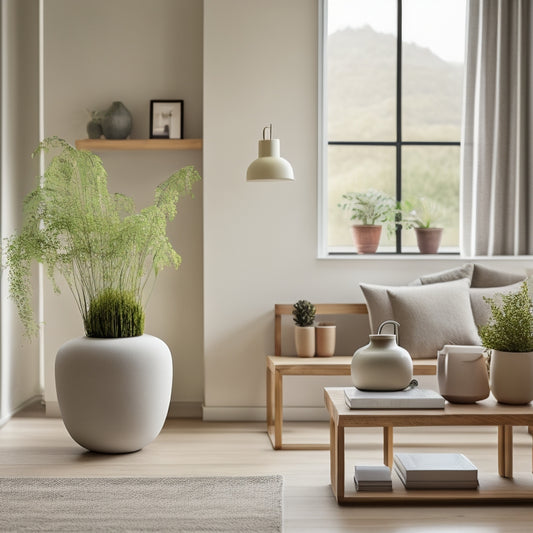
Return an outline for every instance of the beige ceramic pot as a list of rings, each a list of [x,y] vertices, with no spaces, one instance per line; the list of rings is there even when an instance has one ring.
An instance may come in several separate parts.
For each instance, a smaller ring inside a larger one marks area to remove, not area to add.
[[[421,254],[436,254],[438,251],[442,237],[443,228],[415,228],[417,240],[418,247]]]
[[[329,357],[334,355],[336,340],[336,326],[331,323],[318,323],[315,329],[316,333],[316,355],[322,357]]]
[[[408,387],[413,377],[413,364],[410,354],[403,348],[397,344],[397,328],[399,324],[394,321],[386,321],[378,327],[378,334],[371,334],[369,344],[360,348],[354,353],[351,364],[351,375],[354,386],[360,390],[377,391],[392,391],[401,390]],[[395,334],[381,334],[383,327],[388,324],[395,325]]]
[[[303,357],[313,357],[315,354],[315,330],[314,326],[303,327],[301,326],[294,326],[295,338],[296,352],[298,356]]]
[[[355,245],[358,254],[368,254],[375,253],[379,245],[382,229],[382,225],[352,225],[351,228],[353,241]]]
[[[146,334],[138,337],[116,338],[93,338],[83,337],[67,341],[58,351],[55,363],[56,388],[60,410],[66,429],[74,440],[83,447],[95,452],[108,453],[127,453],[139,450],[156,438],[163,426],[169,407],[172,384],[172,359],[169,347],[160,339]]]
[[[503,352],[496,350],[492,350],[490,366],[490,387],[493,395],[498,402],[508,404],[526,404],[533,400],[533,352]]]

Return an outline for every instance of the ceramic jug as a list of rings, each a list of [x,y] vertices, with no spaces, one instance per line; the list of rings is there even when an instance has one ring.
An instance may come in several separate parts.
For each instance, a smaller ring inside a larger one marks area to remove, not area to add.
[[[437,376],[440,394],[447,400],[453,403],[472,403],[487,398],[490,392],[487,368],[482,347],[474,346],[445,345],[438,353],[437,370]]]
[[[351,364],[351,371],[352,381],[357,389],[372,391],[393,391],[405,389],[410,383],[413,377],[413,365],[411,357],[408,352],[397,344],[397,332],[400,325],[394,321],[390,320],[384,322],[379,326],[378,333],[369,335],[369,344],[360,348],[354,353]],[[388,323],[394,327],[394,334],[385,334],[381,332]]]

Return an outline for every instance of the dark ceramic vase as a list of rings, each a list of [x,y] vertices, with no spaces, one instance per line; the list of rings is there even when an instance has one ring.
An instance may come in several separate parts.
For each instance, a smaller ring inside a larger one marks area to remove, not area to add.
[[[102,134],[103,133],[100,119],[92,119],[92,120],[88,122],[86,127],[89,140],[90,139],[99,139]]]
[[[116,101],[115,100],[105,113],[102,122],[103,133],[106,139],[126,139],[131,132],[132,126],[132,115],[122,102]]]

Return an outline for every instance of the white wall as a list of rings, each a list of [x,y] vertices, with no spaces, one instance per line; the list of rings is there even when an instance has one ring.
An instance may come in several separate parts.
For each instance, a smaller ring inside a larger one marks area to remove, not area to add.
[[[347,260],[317,259],[317,118],[318,100],[317,81],[318,13],[317,0],[273,0],[266,2],[243,0],[206,0],[204,4],[204,188],[205,401],[204,417],[208,419],[265,419],[265,354],[273,353],[274,303],[291,303],[302,297],[317,302],[345,302],[364,301],[357,285],[360,281],[390,284],[403,284],[423,274],[463,264],[467,260],[456,257],[437,259],[378,259],[369,257]],[[271,122],[281,141],[281,154],[293,164],[295,183],[245,183],[246,166],[257,156],[257,144],[262,128]],[[314,416],[323,405],[322,386],[346,383],[344,378],[292,378],[285,392],[286,415],[299,417]],[[484,261],[492,267],[521,272],[530,260]],[[361,343],[367,343],[364,322],[360,333]]]
[[[151,99],[184,99],[184,127],[185,137],[202,138],[202,1],[191,0],[45,0],[44,5],[44,123],[46,136],[57,135],[71,142],[87,136],[85,128],[89,118],[86,109],[104,110],[115,100],[121,100],[133,115],[132,138],[147,138],[149,134],[149,107]],[[203,399],[202,186],[201,182],[195,186],[195,199],[185,198],[178,206],[178,215],[169,227],[170,239],[184,260],[180,271],[163,271],[147,307],[146,332],[161,337],[169,346],[173,354],[174,372],[171,413],[181,415],[199,415]],[[109,189],[133,196],[139,209],[152,202],[154,187],[180,167],[192,164],[202,171],[201,151],[100,152],[109,177]],[[71,296],[66,290],[59,296],[54,295],[46,283],[44,304],[45,322],[45,360],[46,364],[45,397],[48,412],[53,413],[56,401],[53,365],[56,352],[60,345],[71,337],[83,335],[83,326]]]
[[[20,207],[24,196],[32,187],[38,174],[38,162],[31,159],[31,153],[38,141],[39,123],[39,7],[38,0],[1,0],[1,103],[0,107],[1,123],[0,145],[1,171],[1,233],[2,239],[12,234],[15,229],[20,226],[22,220]],[[0,409],[0,425],[29,399],[40,393],[38,342],[29,343],[24,339],[14,306],[8,297],[7,272],[2,274],[1,294]]]

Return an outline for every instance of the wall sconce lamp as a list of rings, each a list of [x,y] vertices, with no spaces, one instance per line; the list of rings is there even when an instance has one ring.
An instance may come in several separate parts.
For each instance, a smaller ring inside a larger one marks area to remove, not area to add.
[[[285,180],[294,180],[294,175],[293,170],[289,162],[280,156],[280,139],[272,139],[272,124],[263,128],[263,139],[259,140],[258,153],[258,158],[250,164],[247,170],[247,181],[262,181]],[[267,129],[269,132],[267,140]]]

